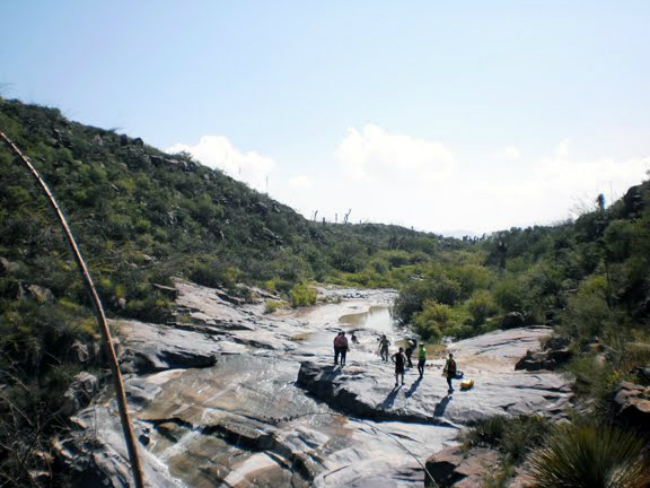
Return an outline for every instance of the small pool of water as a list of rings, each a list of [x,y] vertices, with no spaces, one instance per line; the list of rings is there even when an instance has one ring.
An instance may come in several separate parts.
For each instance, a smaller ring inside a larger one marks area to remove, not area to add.
[[[394,331],[395,323],[391,314],[390,306],[373,306],[366,312],[344,315],[339,318],[339,324],[344,327],[356,329],[359,328],[367,329],[381,333],[388,333]]]

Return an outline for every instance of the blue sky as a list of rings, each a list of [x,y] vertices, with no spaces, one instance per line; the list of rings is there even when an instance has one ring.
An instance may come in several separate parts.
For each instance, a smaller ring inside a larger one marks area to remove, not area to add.
[[[316,210],[330,220],[352,208],[351,219],[390,222],[438,232],[465,230],[479,233],[508,227],[561,221],[589,203],[600,192],[617,197],[630,185],[641,181],[650,165],[650,2],[534,1],[391,2],[385,1],[274,2],[230,1],[51,2],[26,0],[3,5],[3,28],[0,32],[0,91],[4,96],[58,107],[70,118],[105,128],[117,128],[163,149],[190,151],[206,164],[218,167],[262,190],[277,198],[309,216]]]

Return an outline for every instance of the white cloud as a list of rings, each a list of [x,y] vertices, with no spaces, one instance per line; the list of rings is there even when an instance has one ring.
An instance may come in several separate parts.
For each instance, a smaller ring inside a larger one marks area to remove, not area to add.
[[[623,159],[609,158],[601,158],[593,160],[583,160],[569,155],[568,139],[559,145],[553,157],[543,157],[533,169],[533,175],[537,183],[535,194],[545,198],[551,207],[560,207],[557,211],[563,210],[565,215],[569,214],[570,210],[583,202],[594,202],[598,194],[604,194],[608,203],[622,197],[626,190],[631,186],[639,183],[645,179],[646,172],[650,167],[650,156]]]
[[[650,166],[650,156],[630,158],[604,157],[591,160],[580,156],[580,148],[571,146],[568,138],[549,148],[546,154],[534,155],[526,151],[526,159],[519,159],[515,165],[485,164],[490,158],[490,154],[457,161],[450,147],[444,144],[390,133],[375,125],[367,125],[359,129],[351,128],[335,149],[339,167],[328,166],[327,156],[313,169],[296,163],[294,177],[275,176],[270,190],[273,197],[292,206],[310,219],[318,209],[318,218],[326,217],[330,222],[352,209],[351,220],[393,223],[430,231],[443,232],[464,229],[479,233],[535,224],[548,224],[566,219],[578,201],[592,203],[599,193],[604,193],[608,202],[621,197],[628,187],[643,181]],[[205,165],[219,168],[259,189],[264,189],[266,176],[277,167],[273,159],[252,151],[247,152],[236,149],[226,137],[204,136],[195,147],[177,143],[167,152],[188,151]],[[499,153],[502,160],[520,158],[523,151],[517,147],[509,146]]]
[[[520,150],[514,146],[507,146],[504,150],[497,154],[496,157],[498,159],[512,160],[516,160],[520,158],[521,154]]]
[[[387,132],[379,126],[367,124],[361,130],[349,127],[347,136],[337,148],[336,155],[338,160],[349,174],[360,180],[373,181],[427,182],[444,180],[450,176],[455,166],[454,156],[450,148],[440,143]]]
[[[253,151],[244,152],[234,147],[225,136],[207,135],[202,137],[197,145],[192,146],[179,143],[166,149],[167,153],[187,152],[203,164],[209,167],[221,169],[229,175],[248,184],[259,191],[263,191],[266,185],[265,181],[270,172],[277,166],[273,159]]]
[[[563,141],[559,143],[556,149],[556,157],[560,158],[564,158],[568,156],[569,155],[569,151],[570,139],[564,139]]]
[[[313,183],[312,179],[308,177],[303,175],[299,175],[291,178],[288,181],[288,185],[294,188],[303,189],[309,189],[313,187]]]

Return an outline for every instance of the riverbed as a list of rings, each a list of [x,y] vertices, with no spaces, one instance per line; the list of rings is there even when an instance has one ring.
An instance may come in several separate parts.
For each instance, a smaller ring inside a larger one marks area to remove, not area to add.
[[[424,482],[423,464],[431,454],[456,443],[457,430],[486,415],[534,412],[552,415],[562,411],[571,394],[565,380],[554,374],[534,375],[514,371],[513,364],[529,348],[538,347],[539,339],[550,332],[544,328],[516,329],[450,345],[466,374],[478,380],[475,390],[449,397],[440,373],[443,357],[430,357],[423,380],[412,370],[407,371],[406,384],[395,389],[392,365],[383,363],[378,354],[378,338],[385,333],[395,349],[400,340],[413,335],[394,324],[390,311],[395,291],[322,288],[319,295],[330,302],[309,308],[265,314],[263,303],[236,307],[224,300],[213,290],[179,280],[177,305],[184,315],[175,326],[115,320],[125,346],[124,369],[134,371],[125,378],[135,430],[140,440],[149,486],[224,487],[422,487]],[[96,438],[94,451],[85,453],[99,479],[108,486],[129,486],[128,465],[113,400],[100,401],[77,415],[78,432],[62,442],[62,451],[70,453],[72,469],[80,468],[73,456],[89,448],[84,439],[91,434]],[[356,337],[344,368],[334,366],[332,340],[341,329]]]

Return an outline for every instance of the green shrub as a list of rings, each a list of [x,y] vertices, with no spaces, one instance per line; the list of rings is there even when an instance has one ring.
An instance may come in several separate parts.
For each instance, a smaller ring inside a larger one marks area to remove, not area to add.
[[[650,483],[650,462],[645,452],[646,444],[642,438],[632,433],[610,426],[586,425],[570,425],[559,428],[550,438],[544,448],[531,457],[532,472],[536,488],[555,488],[559,487],[578,488],[646,488]]]
[[[506,312],[518,312],[523,313],[525,310],[527,296],[524,290],[526,288],[518,280],[512,277],[508,277],[497,283],[494,288],[494,297],[498,305]]]
[[[467,303],[467,308],[473,319],[474,326],[483,325],[488,318],[496,314],[498,310],[491,293],[487,290],[479,290],[473,294]]]
[[[310,306],[315,304],[317,299],[317,291],[303,284],[298,284],[292,288],[290,296],[291,300],[291,306],[295,308],[299,307],[303,307]]]
[[[481,420],[461,434],[461,440],[466,448],[477,447],[490,447],[497,448],[508,461],[518,463],[523,460],[530,451],[542,445],[550,429],[550,423],[548,419],[538,416],[522,415],[515,417],[496,416]]]
[[[468,318],[467,313],[463,307],[452,307],[448,305],[435,302],[434,300],[427,300],[424,304],[423,310],[414,314],[413,319],[413,323],[417,332],[426,340],[435,341],[439,340],[444,336],[450,336],[456,338],[467,338],[476,335],[476,330],[471,325],[467,324]]]
[[[271,301],[266,301],[264,307],[264,313],[267,314],[273,313],[279,309],[282,305],[282,302],[275,300],[269,300]]]

